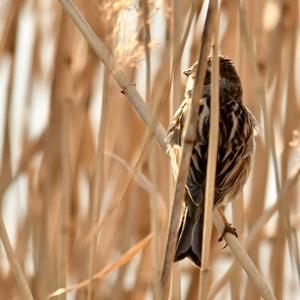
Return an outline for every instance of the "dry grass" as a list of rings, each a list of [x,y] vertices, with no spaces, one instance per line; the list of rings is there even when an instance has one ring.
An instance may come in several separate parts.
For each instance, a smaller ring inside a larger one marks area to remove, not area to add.
[[[164,135],[170,116],[183,97],[184,79],[180,72],[197,59],[206,41],[212,41],[212,33],[202,36],[206,17],[206,6],[200,1],[83,1],[77,0],[74,7],[67,1],[13,1],[4,2],[0,8],[0,75],[1,93],[0,194],[1,203],[0,236],[3,246],[0,250],[0,299],[45,299],[51,296],[60,299],[150,299],[164,299],[159,283],[175,187],[170,181],[172,175],[165,152]],[[200,294],[209,299],[260,299],[260,295],[273,300],[272,290],[277,299],[293,299],[300,293],[299,228],[299,170],[300,161],[299,118],[300,112],[299,87],[299,1],[278,0],[244,1],[223,0],[220,7],[219,52],[232,58],[241,74],[244,91],[244,101],[254,113],[261,125],[252,174],[243,196],[232,204],[232,219],[238,230],[240,243],[232,236],[225,237],[231,249],[224,249],[217,241],[217,232],[213,229],[211,239],[205,238],[210,250],[205,267],[211,270],[199,294],[199,272],[188,260],[176,265],[168,264],[167,277],[171,276],[171,299],[197,299]],[[75,10],[71,20],[61,4]],[[214,214],[214,223],[220,231],[222,224]],[[83,15],[90,27],[75,14],[77,10]],[[131,22],[126,30],[122,27],[127,20]],[[180,213],[180,201],[175,212]]]

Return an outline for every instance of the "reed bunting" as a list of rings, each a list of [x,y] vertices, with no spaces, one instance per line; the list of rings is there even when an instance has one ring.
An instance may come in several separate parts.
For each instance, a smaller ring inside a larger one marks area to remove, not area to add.
[[[250,172],[252,155],[254,150],[254,134],[255,120],[252,114],[242,102],[242,88],[239,76],[231,60],[221,55],[219,61],[220,74],[219,81],[219,101],[220,105],[219,124],[219,135],[214,198],[214,206],[224,206],[227,201],[235,198],[242,189]],[[212,58],[208,59],[202,98],[200,100],[199,116],[196,137],[193,148],[186,185],[185,208],[178,234],[175,256],[174,260],[178,261],[188,257],[200,268],[201,262],[201,252],[204,216],[204,202],[208,151],[211,87],[211,72]],[[178,164],[182,143],[182,135],[186,117],[192,100],[192,92],[197,70],[197,62],[192,67],[183,72],[187,77],[185,97],[169,126],[166,137],[167,148],[174,163]],[[236,235],[235,229],[227,223],[221,239],[228,230]]]

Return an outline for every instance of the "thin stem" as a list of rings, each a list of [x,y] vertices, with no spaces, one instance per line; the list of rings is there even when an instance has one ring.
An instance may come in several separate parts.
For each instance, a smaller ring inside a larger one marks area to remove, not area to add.
[[[209,139],[208,154],[207,173],[206,177],[205,198],[204,223],[203,230],[202,253],[201,262],[199,299],[205,300],[207,298],[209,287],[209,272],[210,256],[211,248],[210,250],[212,227],[212,215],[214,202],[215,180],[218,145],[219,127],[219,54],[218,37],[219,17],[219,13],[217,13],[217,17],[215,18],[214,33],[213,58],[212,63],[212,89],[210,120]],[[216,1],[215,4],[217,6]]]
[[[15,253],[9,240],[9,239],[3,220],[1,214],[0,216],[0,237],[4,248],[13,273],[19,286],[23,299],[29,300],[33,300],[33,297],[29,287],[26,281],[25,276],[21,268]]]
[[[153,262],[152,273],[153,295],[153,299],[159,300],[161,295],[160,290],[158,277],[159,275],[159,263],[158,259],[159,253],[159,233],[158,226],[159,222],[158,213],[158,206],[157,183],[157,169],[156,165],[157,157],[155,141],[155,138],[151,135],[149,155],[148,161],[150,177],[153,184],[154,192],[151,193],[150,205],[151,209],[151,228],[154,235],[152,243],[152,252]],[[149,8],[147,0],[142,0],[143,10],[144,32],[144,45],[146,56],[146,102],[153,110],[153,106],[151,92],[151,58],[150,47],[149,47],[151,40],[149,20]]]
[[[202,43],[199,56],[197,73],[193,90],[192,100],[190,109],[188,113],[182,140],[183,140],[182,153],[178,174],[173,205],[168,234],[167,244],[165,252],[165,256],[161,280],[161,285],[163,289],[163,299],[167,299],[169,292],[169,285],[172,265],[175,252],[175,248],[177,236],[181,215],[183,199],[185,194],[185,183],[187,179],[190,159],[196,134],[196,127],[198,119],[198,114],[200,103],[199,99],[202,97],[204,80],[207,66],[207,59],[209,54],[213,31],[213,24],[216,8],[216,1],[210,1],[206,20],[204,28]]]
[[[110,85],[110,75],[106,69],[104,69],[103,89],[102,106],[101,104],[100,120],[98,132],[98,145],[97,149],[96,162],[94,172],[94,178],[92,194],[92,218],[91,223],[92,227],[96,225],[99,221],[101,212],[101,208],[104,186],[105,171],[104,162],[105,137],[106,127],[107,101]],[[92,278],[94,271],[94,265],[97,246],[98,238],[98,230],[93,239],[89,251],[89,272],[90,282],[88,286],[88,299],[92,299]]]

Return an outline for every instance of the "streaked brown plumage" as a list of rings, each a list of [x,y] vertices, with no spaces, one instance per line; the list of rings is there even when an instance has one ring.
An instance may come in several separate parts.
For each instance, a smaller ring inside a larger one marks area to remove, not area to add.
[[[238,75],[230,59],[220,56],[220,77],[219,81],[220,91],[220,106],[219,135],[214,202],[215,206],[224,205],[226,200],[235,198],[242,189],[249,174],[254,144],[253,132],[255,121],[251,113],[242,103],[242,86]],[[205,78],[203,96],[200,101],[199,116],[196,138],[192,154],[186,188],[185,210],[179,230],[176,250],[175,261],[178,261],[186,257],[190,258],[197,266],[201,266],[201,251],[203,224],[204,202],[209,129],[210,101],[210,77],[211,59],[209,59]],[[169,126],[166,138],[169,151],[172,147],[172,154],[178,164],[181,148],[181,137],[187,112],[191,101],[192,91],[197,69],[197,62],[192,67],[183,73],[188,76],[184,100],[175,114],[173,120]]]

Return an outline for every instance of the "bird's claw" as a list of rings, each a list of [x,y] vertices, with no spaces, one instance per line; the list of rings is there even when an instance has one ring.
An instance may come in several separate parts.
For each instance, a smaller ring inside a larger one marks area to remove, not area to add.
[[[225,225],[222,233],[219,237],[218,240],[219,242],[223,241],[224,237],[225,237],[226,233],[230,233],[234,235],[238,238],[238,236],[236,228],[232,226],[233,225],[228,223],[226,224]],[[226,244],[222,249],[226,248],[228,246],[227,242]]]

